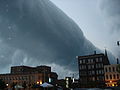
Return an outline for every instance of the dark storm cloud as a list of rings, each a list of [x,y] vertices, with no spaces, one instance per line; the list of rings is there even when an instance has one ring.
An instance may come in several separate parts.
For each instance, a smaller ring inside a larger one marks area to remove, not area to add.
[[[0,37],[4,44],[6,44],[10,48],[14,48],[15,50],[12,56],[11,57],[11,61],[13,65],[17,65],[16,64],[21,62],[25,64],[38,64],[36,65],[45,63],[48,64],[53,64],[53,63],[57,65],[62,66],[65,68],[72,70],[76,69],[77,65],[77,62],[75,58],[78,55],[83,55],[91,53],[96,49],[84,36],[81,30],[73,21],[54,5],[48,0],[0,0]]]

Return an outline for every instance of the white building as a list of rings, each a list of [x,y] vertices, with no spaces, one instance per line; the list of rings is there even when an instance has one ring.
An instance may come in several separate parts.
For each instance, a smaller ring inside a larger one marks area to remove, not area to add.
[[[119,68],[119,64],[113,64],[111,65],[105,65],[104,68],[105,76],[105,80],[107,87],[113,87],[118,86],[118,83],[117,83],[120,79],[120,72],[117,71],[120,70]]]

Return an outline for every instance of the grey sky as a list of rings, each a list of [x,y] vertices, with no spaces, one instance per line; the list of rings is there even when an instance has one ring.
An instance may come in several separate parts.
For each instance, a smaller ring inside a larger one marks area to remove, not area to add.
[[[110,51],[112,52],[117,49],[116,45],[116,41],[120,39],[120,38],[116,36],[115,30],[112,30],[113,32],[110,31],[111,27],[112,29],[110,22],[113,21],[109,16],[109,12],[111,12],[110,10],[115,11],[111,13],[118,12],[119,12],[119,3],[120,1],[118,0],[112,1],[114,0],[50,0],[54,3],[61,9],[70,17],[77,23],[84,33],[84,34],[93,44],[101,49],[104,49],[105,47]],[[108,13],[108,15],[106,18],[106,14]],[[117,15],[120,16],[120,14]],[[117,21],[116,24],[118,23],[119,24]],[[115,9],[118,8],[117,10]],[[109,10],[107,10],[108,8]],[[115,6],[117,7],[114,7]]]
[[[13,65],[29,65],[34,66],[44,64],[55,66],[51,68],[53,68],[58,72],[60,76],[63,76],[63,72],[66,72],[66,70],[69,72],[77,71],[77,65],[76,56],[89,54],[94,52],[94,50],[98,50],[99,51],[93,44],[84,37],[83,33],[76,23],[75,23],[66,15],[52,3],[47,0],[10,0],[0,0],[0,38],[1,42],[0,47],[1,51],[0,52],[1,59],[0,57],[0,66],[2,69],[4,65],[4,69],[0,71],[1,72],[9,71],[5,69]]]
[[[100,2],[96,0],[92,0],[88,2],[88,0],[52,0],[60,9],[59,9],[56,6],[47,0],[0,0],[0,55],[0,67],[3,68],[0,72],[5,72],[9,70],[8,68],[13,65],[29,65],[34,66],[42,64],[52,65],[53,70],[57,70],[57,71],[61,77],[65,71],[70,73],[74,71],[76,71],[77,67],[76,56],[80,55],[84,55],[93,53],[94,49],[99,51],[95,46],[100,47],[98,48],[104,49],[104,47],[110,48],[110,50],[114,49],[113,45],[116,39],[115,34],[116,36],[116,33],[112,35],[110,30],[108,30],[108,27],[112,25],[105,22],[109,19],[105,17],[107,16],[105,15],[110,16],[112,15],[104,13],[112,9],[106,9],[107,5],[105,4],[108,2]],[[61,10],[60,10],[61,9],[69,16],[68,18]],[[110,3],[110,8],[112,4],[112,0]],[[114,28],[114,21],[112,24]],[[118,25],[120,24],[116,24],[119,29]],[[76,23],[73,22],[74,19]],[[73,20],[69,19],[72,18]],[[78,25],[75,24],[77,23]]]

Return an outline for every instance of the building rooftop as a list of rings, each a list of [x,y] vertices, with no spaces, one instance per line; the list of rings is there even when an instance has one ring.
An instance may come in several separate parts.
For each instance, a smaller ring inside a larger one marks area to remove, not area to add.
[[[94,54],[81,56],[78,56],[78,60],[80,58],[87,58],[90,57],[88,58],[93,57],[97,57],[104,56],[104,54],[102,53],[98,54]]]

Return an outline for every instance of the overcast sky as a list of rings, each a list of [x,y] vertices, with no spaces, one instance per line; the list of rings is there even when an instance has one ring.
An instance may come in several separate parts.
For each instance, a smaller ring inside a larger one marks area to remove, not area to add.
[[[70,73],[73,72],[77,72],[77,67],[76,56],[92,54],[95,49],[100,52],[99,48],[103,50],[105,47],[110,51],[116,56],[118,57],[120,50],[117,46],[116,43],[117,40],[120,40],[119,36],[120,34],[120,0],[50,0],[55,4],[53,4],[48,0],[0,0],[0,69],[1,74],[8,71],[11,66],[22,65],[36,66],[39,65],[48,65],[52,66],[52,70],[56,70],[60,77],[66,76],[66,72]],[[64,14],[66,12],[67,16]],[[74,20],[69,19],[71,18]],[[76,23],[72,22],[75,21]]]
[[[118,31],[117,32],[114,30],[116,26],[114,23],[118,23],[118,26],[120,22],[119,21],[117,22],[115,18],[117,17],[118,21],[119,19],[120,14],[119,11],[120,11],[119,8],[120,1],[118,0],[85,0],[50,0],[54,3],[61,9],[70,17],[77,23],[84,33],[84,34],[87,38],[89,40],[96,46],[103,50],[105,48],[106,48],[113,53],[118,51],[114,51],[118,48],[116,45],[116,41],[120,39],[119,35],[118,34],[117,35]],[[112,17],[109,15],[112,11]],[[118,29],[120,30],[119,27]],[[114,12],[115,11],[117,12]],[[110,30],[111,29],[113,30]]]

